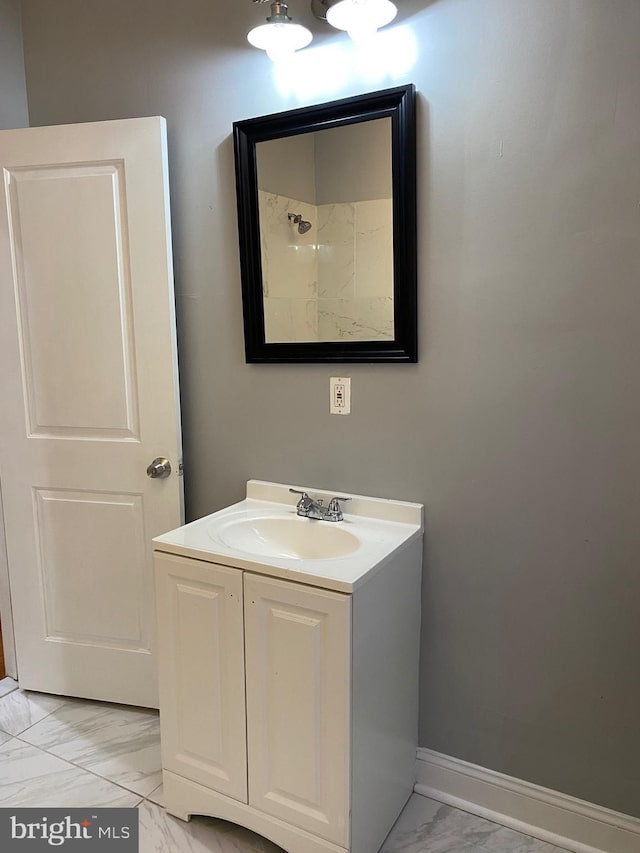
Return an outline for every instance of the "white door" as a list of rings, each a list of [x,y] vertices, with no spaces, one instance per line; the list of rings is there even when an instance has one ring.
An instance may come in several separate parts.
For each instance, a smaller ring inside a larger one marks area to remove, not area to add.
[[[348,847],[350,724],[350,596],[246,573],[244,578],[249,804],[266,813],[344,847]]]
[[[165,122],[161,117],[0,132],[0,165],[3,171],[0,212],[0,475],[20,685],[33,690],[157,707],[157,690],[151,538],[182,523],[181,456]],[[145,471],[155,457],[167,457],[172,468],[169,477],[150,479]]]
[[[246,803],[247,793],[243,602],[242,571],[169,554],[155,553],[159,626],[159,649],[163,767],[187,778]]]

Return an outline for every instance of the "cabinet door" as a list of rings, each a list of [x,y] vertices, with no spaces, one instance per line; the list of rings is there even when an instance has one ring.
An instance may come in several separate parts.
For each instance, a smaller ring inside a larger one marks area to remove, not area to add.
[[[158,643],[163,767],[241,801],[247,802],[246,753],[242,572],[197,560],[159,553],[155,554],[158,619]]]
[[[245,622],[249,779],[249,803],[260,810],[344,847],[348,846],[350,718],[350,597],[285,581],[245,574]]]

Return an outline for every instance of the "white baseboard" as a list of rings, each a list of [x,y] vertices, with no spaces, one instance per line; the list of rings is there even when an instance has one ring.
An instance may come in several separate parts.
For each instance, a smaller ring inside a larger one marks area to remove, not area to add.
[[[498,823],[576,853],[638,853],[640,849],[640,819],[622,814],[596,805],[420,747],[417,752],[417,780],[415,792]]]

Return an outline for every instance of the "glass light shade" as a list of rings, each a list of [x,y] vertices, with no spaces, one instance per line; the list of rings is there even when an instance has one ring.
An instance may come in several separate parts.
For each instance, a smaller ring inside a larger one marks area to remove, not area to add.
[[[363,41],[373,36],[378,29],[391,22],[397,14],[397,7],[389,0],[341,0],[327,9],[326,18],[329,24],[338,29],[347,31],[350,37],[356,42]]]
[[[295,51],[308,45],[312,39],[312,33],[305,27],[297,24],[286,22],[275,22],[266,24],[253,28],[246,37],[252,46],[265,50],[272,61],[280,61],[289,58]]]

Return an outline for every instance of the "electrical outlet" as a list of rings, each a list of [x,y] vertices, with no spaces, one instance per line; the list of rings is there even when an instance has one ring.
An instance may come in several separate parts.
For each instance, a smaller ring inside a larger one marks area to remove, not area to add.
[[[330,377],[330,413],[335,414],[346,415],[350,414],[350,378],[346,377]]]

